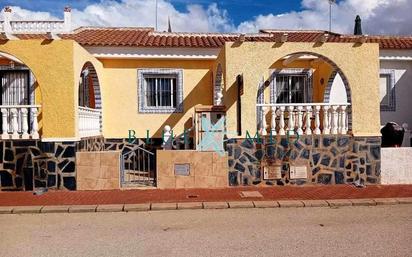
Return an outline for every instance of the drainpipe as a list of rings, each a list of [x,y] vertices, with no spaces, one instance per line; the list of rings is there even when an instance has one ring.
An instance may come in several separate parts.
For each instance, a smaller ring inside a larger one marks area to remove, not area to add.
[[[64,9],[64,28],[65,32],[70,32],[72,28],[71,23],[71,8],[68,6],[67,5]]]

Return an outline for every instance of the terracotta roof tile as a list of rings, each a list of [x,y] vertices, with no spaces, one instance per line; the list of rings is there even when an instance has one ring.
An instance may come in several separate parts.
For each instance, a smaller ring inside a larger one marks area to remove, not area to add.
[[[84,46],[126,46],[149,47],[181,47],[204,48],[218,48],[223,46],[227,42],[233,42],[239,39],[240,34],[220,33],[178,33],[156,32],[151,28],[136,28],[82,27],[69,34],[58,34],[63,39],[72,39]],[[328,34],[327,42],[344,43],[354,43],[358,41],[359,36],[338,34],[325,31],[314,30],[310,31],[300,30],[261,30],[258,34],[245,34],[245,41],[256,42],[278,42],[284,33],[288,34],[287,42],[317,42],[324,34]],[[412,49],[412,36],[367,36],[367,42],[378,43],[381,49]],[[48,39],[46,34],[15,34],[20,39]],[[7,40],[4,35],[0,35],[0,41]]]

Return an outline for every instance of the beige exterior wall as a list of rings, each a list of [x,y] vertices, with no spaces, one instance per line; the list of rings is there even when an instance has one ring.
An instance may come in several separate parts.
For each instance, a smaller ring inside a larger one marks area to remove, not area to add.
[[[246,129],[253,133],[256,131],[256,109],[255,105],[256,101],[258,84],[261,80],[263,76],[266,80],[269,76],[269,72],[274,63],[281,58],[287,55],[300,52],[310,52],[319,54],[328,58],[338,66],[347,78],[351,89],[352,103],[352,128],[354,136],[367,136],[380,135],[379,130],[380,121],[379,114],[379,91],[378,87],[379,61],[379,51],[378,44],[371,44],[355,45],[351,43],[326,43],[321,45],[310,43],[286,43],[282,44],[266,42],[245,42],[241,44],[237,43],[226,43],[225,50],[226,74],[224,100],[225,104],[228,108],[227,115],[227,123],[229,131],[236,131],[236,76],[243,73],[244,83],[244,94],[242,97],[242,137],[245,137]]]
[[[157,153],[157,187],[161,189],[180,188],[222,188],[228,186],[228,164],[227,155],[221,156],[215,152],[184,151],[174,150],[169,151],[165,150],[159,150]],[[174,164],[189,164],[190,170],[189,176],[176,176],[174,172]]]
[[[103,100],[102,104],[103,112],[103,133],[106,138],[128,138],[128,129],[136,131],[136,137],[145,138],[148,129],[150,137],[161,137],[163,129],[166,125],[171,126],[174,131],[175,135],[183,133],[185,128],[187,129],[192,126],[192,116],[194,113],[194,106],[198,104],[208,105],[212,104],[213,95],[212,79],[213,61],[183,61],[161,60],[126,60],[104,59],[102,61],[104,68],[104,86],[101,87]],[[161,114],[147,114],[138,112],[138,93],[137,70],[145,68],[164,68],[183,69],[183,105],[184,109],[183,113]]]
[[[120,174],[120,165],[121,151],[106,151],[104,152],[76,152],[76,168],[77,190],[111,190],[120,188],[120,182],[119,178]]]

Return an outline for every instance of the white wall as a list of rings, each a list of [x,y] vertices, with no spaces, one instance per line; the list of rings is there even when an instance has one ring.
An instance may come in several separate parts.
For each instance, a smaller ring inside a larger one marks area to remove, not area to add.
[[[412,147],[403,147],[399,148],[381,148],[381,184],[412,184]]]
[[[381,61],[380,66],[381,69],[393,69],[395,72],[395,85],[396,107],[396,111],[381,111],[381,124],[384,125],[388,122],[392,121],[398,123],[400,126],[404,123],[408,123],[410,128],[412,127],[412,61]]]
[[[346,103],[348,102],[346,90],[344,83],[339,73],[337,73],[333,81],[331,88],[330,94],[329,103]]]

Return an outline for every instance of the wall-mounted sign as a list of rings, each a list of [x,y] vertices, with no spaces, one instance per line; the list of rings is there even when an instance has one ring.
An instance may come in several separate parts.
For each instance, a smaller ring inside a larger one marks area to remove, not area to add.
[[[174,172],[175,176],[189,176],[190,174],[190,164],[174,164]]]
[[[281,172],[282,166],[280,165],[269,165],[263,167],[263,176],[264,180],[281,179]]]
[[[307,179],[308,174],[307,170],[307,166],[290,166],[290,179]]]

